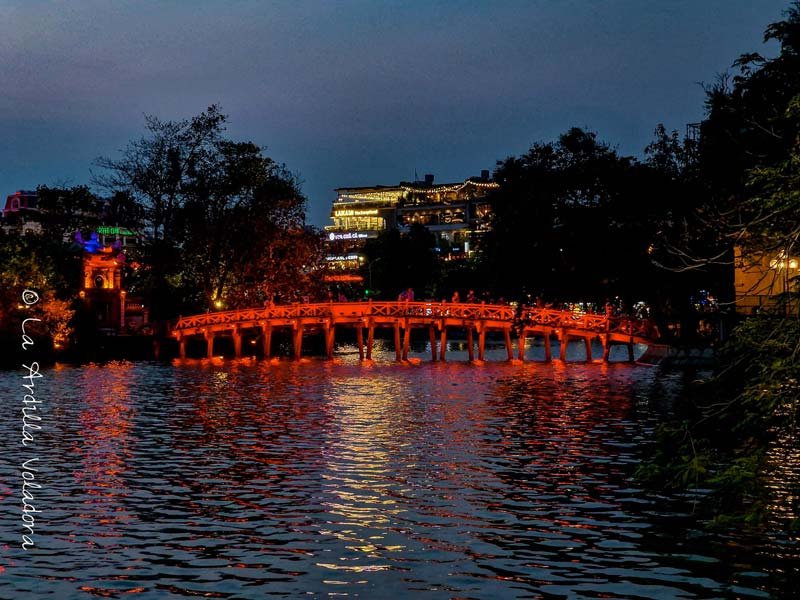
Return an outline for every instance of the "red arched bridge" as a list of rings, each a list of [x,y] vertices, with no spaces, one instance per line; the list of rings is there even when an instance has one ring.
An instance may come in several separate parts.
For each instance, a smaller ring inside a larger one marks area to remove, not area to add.
[[[206,340],[206,357],[214,356],[214,341],[219,336],[232,336],[235,356],[241,357],[244,337],[255,343],[260,338],[264,357],[271,357],[272,331],[283,330],[292,333],[294,358],[301,358],[304,333],[321,333],[324,337],[327,357],[332,357],[337,329],[354,328],[360,357],[371,359],[375,330],[380,329],[393,330],[396,360],[407,360],[412,329],[425,329],[429,332],[432,360],[445,360],[448,330],[465,331],[470,362],[474,359],[475,339],[477,335],[478,360],[483,360],[487,333],[502,333],[509,361],[513,358],[512,331],[518,338],[518,357],[524,359],[525,340],[530,337],[543,338],[546,359],[551,360],[551,337],[558,339],[561,360],[565,362],[567,343],[571,340],[584,340],[587,360],[593,360],[591,342],[597,338],[603,346],[603,360],[608,361],[611,345],[618,344],[627,346],[629,360],[633,360],[633,345],[637,343],[651,344],[659,336],[651,321],[594,314],[578,314],[568,311],[523,306],[518,312],[510,305],[421,302],[378,302],[368,301],[281,305],[259,308],[214,312],[179,318],[170,334],[179,341],[180,357],[185,358],[188,338],[200,336]]]

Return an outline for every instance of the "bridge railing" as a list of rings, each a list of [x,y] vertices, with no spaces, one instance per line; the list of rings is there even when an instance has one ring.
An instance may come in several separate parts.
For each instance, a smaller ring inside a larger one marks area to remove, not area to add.
[[[603,314],[577,313],[569,311],[535,307],[524,307],[520,314],[520,324],[543,327],[577,329],[594,332],[599,334],[610,333],[628,335],[638,337],[654,339],[659,337],[658,332],[651,320],[620,316],[608,316]]]

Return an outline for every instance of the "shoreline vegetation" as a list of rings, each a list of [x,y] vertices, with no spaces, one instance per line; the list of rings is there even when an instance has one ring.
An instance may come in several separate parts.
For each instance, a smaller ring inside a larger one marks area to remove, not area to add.
[[[447,264],[437,260],[432,236],[420,225],[405,234],[389,231],[364,247],[372,297],[394,298],[398,289],[415,288],[419,297],[440,298],[479,287],[496,297],[530,302],[534,296],[558,303],[579,299],[601,304],[615,297],[627,307],[644,300],[656,321],[683,323],[677,343],[696,343],[697,315],[689,299],[700,290],[714,290],[722,307],[733,302],[734,248],[786,258],[797,255],[800,232],[800,4],[794,2],[782,21],[767,26],[764,40],[778,42],[781,51],[771,59],[752,52],[734,62],[735,75],[724,75],[706,89],[706,117],[694,137],[682,137],[659,124],[642,160],[622,155],[592,132],[572,127],[554,142],[536,142],[525,155],[499,160],[492,179],[500,186],[487,197],[494,217],[476,258]],[[83,312],[75,291],[81,288],[81,247],[70,241],[73,231],[88,232],[103,222],[140,232],[142,243],[128,250],[123,274],[129,291],[149,306],[153,336],[163,336],[168,322],[178,315],[327,296],[322,232],[305,224],[305,201],[298,178],[287,167],[264,155],[262,146],[224,137],[226,117],[216,105],[196,117],[178,122],[146,117],[146,136],[131,142],[118,158],[98,158],[99,175],[90,187],[38,188],[42,233],[28,236],[7,226],[0,237],[0,344],[16,349],[21,323],[30,323],[28,335],[48,340],[55,352],[63,343],[90,350],[105,342]],[[658,430],[651,459],[641,465],[639,476],[650,485],[671,490],[711,490],[697,506],[698,517],[715,526],[761,525],[770,509],[764,482],[767,448],[796,430],[800,392],[800,326],[797,315],[799,281],[796,272],[772,310],[745,318],[727,337],[718,354],[718,366],[711,379],[693,386]],[[22,289],[36,290],[41,300],[34,307],[20,302]],[[800,513],[795,492],[790,514]]]

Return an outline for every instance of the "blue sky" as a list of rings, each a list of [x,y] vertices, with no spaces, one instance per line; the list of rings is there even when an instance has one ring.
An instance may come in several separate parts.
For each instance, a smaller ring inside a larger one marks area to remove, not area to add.
[[[166,119],[189,117],[218,102],[230,118],[228,132],[234,139],[248,139],[267,147],[267,154],[300,175],[309,203],[309,222],[325,225],[335,187],[395,183],[434,172],[437,182],[460,180],[494,166],[497,159],[524,152],[533,142],[552,139],[572,125],[589,127],[624,153],[639,155],[659,122],[679,130],[703,117],[703,83],[711,83],[744,51],[775,52],[761,43],[766,24],[780,19],[788,0],[579,0],[378,2],[354,1],[210,1],[2,0],[0,8],[0,194],[47,185],[88,183],[96,156],[116,156],[126,143],[144,133],[144,112]]]

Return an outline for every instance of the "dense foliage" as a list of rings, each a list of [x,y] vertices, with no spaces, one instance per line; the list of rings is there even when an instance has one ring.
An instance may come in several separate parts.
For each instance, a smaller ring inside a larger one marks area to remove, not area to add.
[[[699,192],[692,174],[696,171],[696,145],[659,125],[645,161],[621,155],[591,132],[573,127],[555,142],[534,144],[526,154],[499,162],[494,177],[501,187],[492,195],[493,227],[482,242],[481,280],[489,282],[495,293],[506,297],[539,296],[552,301],[584,301],[601,302],[619,295],[628,307],[638,301],[647,301],[659,315],[677,317],[688,308],[688,298],[700,288],[711,286],[722,291],[726,284],[718,273],[695,274],[666,271],[657,263],[657,243],[667,231],[687,230],[686,216],[693,210],[692,200]]]
[[[146,297],[156,318],[172,317],[179,311],[198,311],[211,308],[249,306],[278,298],[286,301],[315,290],[321,285],[322,246],[317,232],[305,226],[305,199],[294,176],[284,166],[263,155],[261,148],[253,143],[232,141],[223,136],[226,117],[213,105],[207,111],[189,120],[163,121],[151,116],[146,118],[148,136],[130,143],[120,159],[98,158],[98,163],[105,171],[96,181],[114,194],[122,214],[139,219],[147,238],[139,259],[143,267],[131,283],[132,291]]]
[[[436,296],[441,269],[435,253],[436,239],[423,225],[413,224],[405,234],[395,230],[387,230],[376,238],[368,241],[363,249],[364,261],[361,272],[370,295],[385,299],[396,299],[399,293],[410,288],[415,289],[415,298],[430,298]]]
[[[27,335],[45,341],[46,346],[40,350],[48,351],[56,344],[65,344],[73,331],[72,322],[75,312],[73,305],[75,300],[74,290],[78,288],[81,277],[80,255],[69,244],[35,235],[22,236],[0,233],[0,264],[4,265],[0,273],[0,342],[3,348],[8,349],[3,358],[8,360],[19,355],[21,348],[22,324],[25,319],[39,319],[39,321],[30,321],[26,328]],[[24,290],[33,290],[39,295],[39,301],[27,305],[22,299]]]
[[[800,6],[795,3],[787,12],[785,20],[767,27],[765,39],[780,42],[780,54],[769,60],[753,53],[738,59],[739,74],[731,80],[724,78],[708,92],[708,119],[703,123],[698,173],[708,193],[694,215],[693,228],[697,238],[704,235],[719,245],[738,245],[745,254],[766,252],[777,271],[789,269],[788,257],[797,256],[800,229]],[[641,475],[669,486],[710,487],[713,491],[707,506],[719,521],[739,514],[757,522],[767,501],[768,487],[759,483],[769,475],[765,451],[777,437],[795,439],[800,398],[800,325],[798,321],[798,272],[788,272],[790,287],[773,311],[746,319],[735,331],[720,356],[720,367],[711,382],[700,387],[678,414],[678,421],[663,424],[656,459],[642,468]],[[713,255],[713,244],[706,245],[707,255],[682,259],[699,267],[721,260],[722,254]]]

